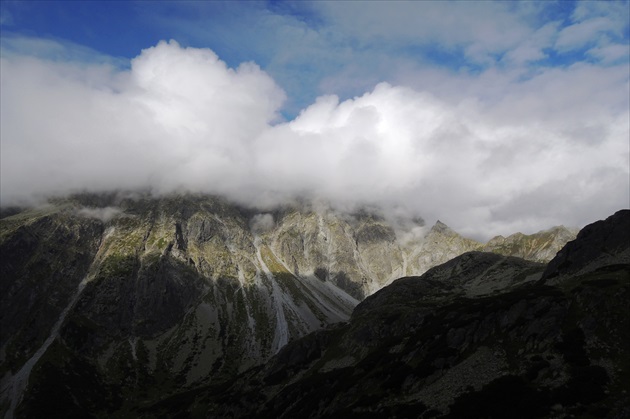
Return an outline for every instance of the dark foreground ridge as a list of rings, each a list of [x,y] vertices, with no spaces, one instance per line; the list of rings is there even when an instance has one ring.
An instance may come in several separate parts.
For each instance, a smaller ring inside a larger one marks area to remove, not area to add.
[[[624,418],[630,416],[630,319],[628,307],[630,280],[628,225],[630,221],[630,211],[623,210],[605,220],[585,227],[576,240],[568,244],[547,267],[519,259],[478,252],[467,253],[431,270],[419,277],[402,278],[368,298],[356,307],[349,323],[311,334],[288,345],[266,364],[248,371],[227,385],[195,389],[139,410],[146,417],[176,413],[181,417],[253,417],[286,418],[305,417],[492,418],[578,417]]]

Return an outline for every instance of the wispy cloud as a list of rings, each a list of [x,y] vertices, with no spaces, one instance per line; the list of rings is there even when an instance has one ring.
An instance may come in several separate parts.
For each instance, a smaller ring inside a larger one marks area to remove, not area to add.
[[[94,49],[68,40],[18,35],[7,30],[0,39],[0,45],[3,57],[17,56],[18,57],[28,56],[61,63],[68,62],[75,64],[105,64],[120,68],[128,67],[129,60],[119,57],[115,57],[100,52]]]
[[[7,26],[12,24],[13,22],[13,17],[11,12],[7,10],[4,10],[0,8],[0,26]]]

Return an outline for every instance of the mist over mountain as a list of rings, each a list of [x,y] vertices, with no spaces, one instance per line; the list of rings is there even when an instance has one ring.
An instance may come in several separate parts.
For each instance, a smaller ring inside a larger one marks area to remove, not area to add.
[[[441,219],[463,234],[483,240],[517,231],[531,233],[559,224],[580,226],[628,204],[627,99],[614,99],[627,74],[612,66],[591,85],[592,67],[574,67],[523,82],[519,89],[483,96],[482,85],[471,81],[472,93],[460,96],[380,82],[367,92],[344,101],[333,95],[320,96],[291,120],[285,120],[280,113],[286,94],[268,73],[251,61],[232,69],[208,48],[181,47],[176,41],[162,42],[139,53],[126,69],[109,64],[64,60],[20,53],[18,38],[6,37],[1,62],[2,107],[1,206],[40,202],[51,196],[77,191],[148,190],[157,195],[175,192],[209,193],[226,197],[247,206],[272,207],[298,199],[321,200],[345,211],[371,204],[391,215],[420,216],[432,223]],[[572,90],[577,97],[557,96],[553,82],[561,79],[565,85],[592,86],[592,90]],[[541,93],[536,99],[526,93],[531,88]],[[553,96],[556,101],[550,110],[546,98]]]

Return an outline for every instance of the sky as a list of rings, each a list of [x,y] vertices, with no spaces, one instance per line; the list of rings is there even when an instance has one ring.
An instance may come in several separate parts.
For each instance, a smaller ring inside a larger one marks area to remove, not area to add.
[[[326,202],[341,210],[369,204],[396,216],[419,216],[431,223],[439,219],[462,234],[480,239],[517,232],[532,233],[558,224],[580,227],[630,206],[630,4],[626,1],[455,2],[441,1],[295,2],[1,1],[0,6],[0,205],[21,205],[40,202],[47,197],[83,190],[150,189],[155,193],[192,192],[219,194],[244,204],[267,207],[299,197]]]

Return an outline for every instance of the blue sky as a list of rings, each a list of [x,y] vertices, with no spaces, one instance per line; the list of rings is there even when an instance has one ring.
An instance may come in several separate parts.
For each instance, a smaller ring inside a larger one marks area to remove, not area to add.
[[[454,2],[331,2],[1,1],[0,8],[2,70],[2,201],[17,202],[71,190],[146,187],[165,192],[184,189],[223,194],[257,205],[297,195],[311,195],[342,206],[361,201],[441,220],[470,235],[534,230],[561,223],[579,226],[628,205],[629,65],[630,4],[626,1]]]

